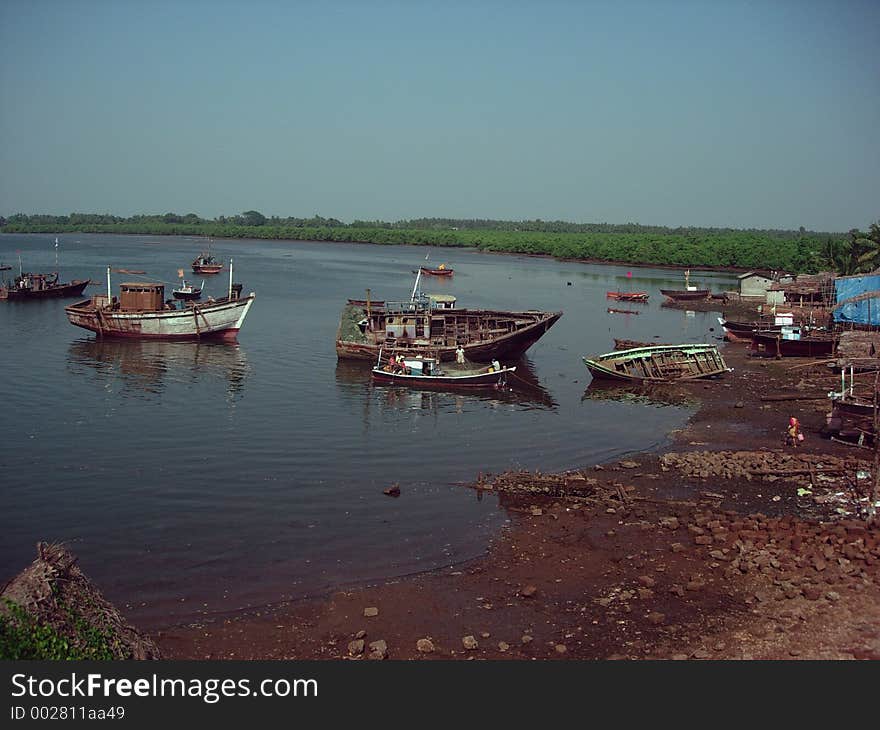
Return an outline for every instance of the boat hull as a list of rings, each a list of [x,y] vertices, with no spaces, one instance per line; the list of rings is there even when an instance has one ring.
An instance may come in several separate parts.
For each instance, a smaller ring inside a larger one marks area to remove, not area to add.
[[[211,340],[234,341],[255,298],[253,292],[246,297],[186,307],[180,310],[156,311],[114,311],[97,307],[88,300],[66,307],[65,311],[71,324],[96,333],[101,337],[166,340]]]
[[[649,296],[647,292],[628,292],[606,291],[606,298],[622,301],[633,302],[647,302]]]
[[[9,301],[25,301],[58,298],[69,298],[81,296],[91,280],[75,280],[68,284],[62,284],[38,290],[7,288],[6,287],[0,288],[0,298]]]
[[[451,277],[454,273],[454,269],[430,269],[421,267],[420,270],[423,275],[437,276],[444,277]]]
[[[592,358],[583,358],[585,364],[593,377],[598,379],[632,383],[670,382],[711,377],[723,374],[729,370],[716,346],[704,344],[690,345],[669,345],[635,348],[628,350],[619,350]]]
[[[709,298],[711,293],[710,290],[696,290],[692,291],[686,290],[667,290],[661,289],[660,293],[664,296],[673,301],[691,301],[704,300]]]
[[[475,342],[466,342],[462,344],[466,359],[475,362],[488,362],[493,359],[506,360],[517,360],[555,324],[563,313],[532,312],[522,313],[503,312],[496,314],[500,317],[515,318],[519,316],[536,320],[514,331],[496,337]],[[384,342],[357,341],[341,339],[337,336],[336,349],[338,358],[376,361],[381,348],[386,346]],[[440,345],[429,342],[412,341],[405,346],[398,341],[395,345],[396,350],[414,354],[425,353],[444,361],[456,360],[457,344]],[[451,310],[457,315],[466,315],[468,310]]]
[[[810,357],[832,355],[836,345],[836,339],[832,337],[826,338],[805,337],[797,340],[793,339],[784,339],[780,334],[755,332],[751,336],[750,350],[752,355],[762,357]]]
[[[468,375],[418,375],[399,373],[390,373],[378,368],[372,369],[371,376],[374,382],[382,384],[388,384],[401,385],[420,388],[444,389],[496,387],[505,383],[507,374],[515,371],[515,366],[494,372],[487,372]]]
[[[192,269],[193,273],[208,275],[217,274],[223,271],[223,265],[197,265],[193,264]]]

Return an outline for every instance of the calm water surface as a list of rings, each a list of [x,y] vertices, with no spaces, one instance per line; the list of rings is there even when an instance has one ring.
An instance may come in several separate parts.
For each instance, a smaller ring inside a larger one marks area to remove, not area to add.
[[[661,308],[659,288],[683,288],[679,271],[624,268],[482,254],[472,251],[360,245],[221,240],[212,248],[216,256],[235,259],[235,279],[258,296],[235,346],[180,343],[102,341],[66,322],[62,301],[0,304],[0,327],[6,347],[0,422],[0,581],[32,561],[37,540],[67,540],[89,576],[138,623],[151,628],[187,620],[202,612],[223,613],[310,594],[341,584],[376,580],[447,564],[480,554],[506,519],[496,500],[453,485],[477,474],[515,468],[554,470],[578,467],[660,446],[689,416],[688,408],[595,396],[580,356],[612,350],[614,336],[657,341],[712,341],[719,334],[715,315]],[[445,262],[456,270],[452,281],[425,279],[423,291],[456,294],[459,307],[563,310],[566,314],[517,364],[523,381],[515,393],[463,394],[413,391],[370,385],[368,363],[337,362],[333,339],[346,297],[408,298],[414,271],[429,251],[431,264]],[[105,266],[147,271],[148,279],[177,284],[177,272],[199,253],[202,242],[193,238],[69,234],[60,237],[61,280],[89,277],[103,283],[85,290],[94,294],[106,287]],[[33,271],[54,270],[54,235],[4,235],[0,237],[0,262]],[[614,304],[640,315],[607,314],[606,289],[649,290],[650,304]],[[691,281],[719,291],[735,284],[729,275],[701,273]],[[207,294],[224,294],[227,276],[205,277]],[[399,500],[384,496],[381,490],[396,481],[402,486]],[[133,277],[116,273],[113,285]]]

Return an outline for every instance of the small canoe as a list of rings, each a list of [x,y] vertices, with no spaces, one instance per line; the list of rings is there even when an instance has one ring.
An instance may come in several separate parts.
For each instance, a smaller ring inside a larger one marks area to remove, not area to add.
[[[659,345],[622,350],[582,359],[594,378],[614,380],[635,383],[658,382],[670,382],[715,376],[730,371],[716,346],[711,344],[683,344],[681,345]]]
[[[638,302],[647,302],[649,297],[648,293],[642,291],[634,292],[606,291],[606,298],[623,301]]]

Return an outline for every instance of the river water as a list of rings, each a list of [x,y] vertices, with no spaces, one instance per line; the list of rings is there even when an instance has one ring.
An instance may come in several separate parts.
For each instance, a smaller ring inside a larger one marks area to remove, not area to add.
[[[613,350],[613,337],[670,342],[714,341],[720,333],[715,315],[662,308],[659,288],[684,288],[678,271],[617,266],[565,263],[543,258],[483,254],[470,250],[295,242],[220,240],[212,246],[217,258],[235,258],[235,279],[258,296],[235,345],[104,341],[67,323],[63,301],[0,303],[0,328],[6,348],[0,390],[0,582],[33,560],[37,540],[67,541],[89,577],[140,626],[154,627],[252,608],[348,584],[370,582],[456,562],[480,554],[507,519],[494,498],[454,485],[483,473],[515,468],[546,471],[576,468],[662,446],[691,413],[688,407],[596,393],[580,357]],[[333,340],[346,297],[408,299],[417,267],[426,257],[456,269],[451,280],[424,279],[422,291],[455,294],[459,307],[564,310],[564,316],[518,363],[517,391],[482,394],[413,391],[370,385],[369,363],[337,362]],[[113,284],[142,278],[177,285],[177,273],[199,253],[204,242],[194,238],[68,234],[59,238],[61,280],[92,277],[87,295],[106,289],[106,266],[147,271],[145,276],[114,274]],[[54,235],[1,235],[0,262],[34,272],[55,270]],[[648,305],[607,302],[607,289],[648,290]],[[731,275],[699,272],[691,281],[718,291],[736,286]],[[224,295],[228,276],[205,277],[207,294]],[[395,481],[403,494],[394,500],[381,492]],[[640,315],[608,314],[608,305],[640,311]]]

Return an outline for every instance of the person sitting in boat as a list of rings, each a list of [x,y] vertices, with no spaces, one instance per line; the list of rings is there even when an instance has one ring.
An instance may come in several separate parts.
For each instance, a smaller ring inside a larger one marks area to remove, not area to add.
[[[498,372],[502,369],[500,364],[497,358],[492,360],[491,367],[489,371],[492,372]]]
[[[387,364],[384,368],[386,372],[392,373],[396,372],[397,368],[397,362],[396,355],[392,354]]]

